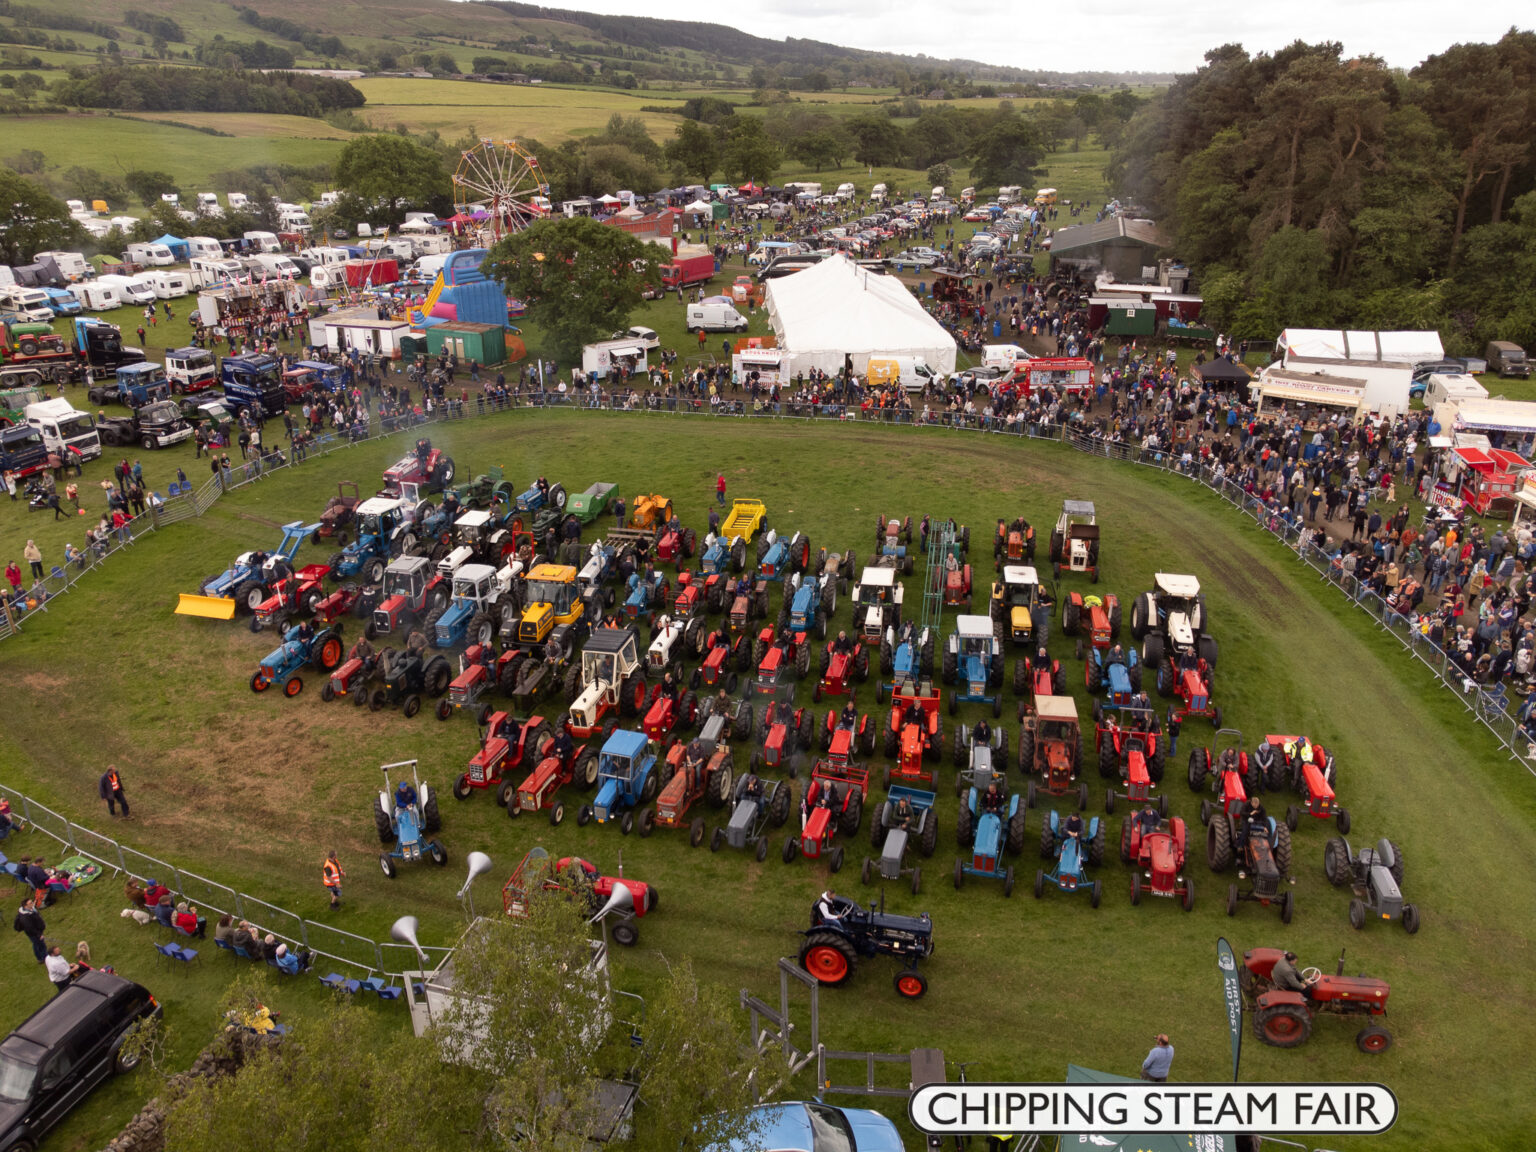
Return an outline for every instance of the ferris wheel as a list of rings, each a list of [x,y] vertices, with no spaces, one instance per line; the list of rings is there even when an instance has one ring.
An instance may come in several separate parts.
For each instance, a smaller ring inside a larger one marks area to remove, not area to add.
[[[453,178],[455,209],[457,213],[475,218],[479,223],[479,229],[492,242],[524,228],[547,215],[549,210],[549,189],[535,156],[515,141],[483,138],[476,147],[463,152]]]

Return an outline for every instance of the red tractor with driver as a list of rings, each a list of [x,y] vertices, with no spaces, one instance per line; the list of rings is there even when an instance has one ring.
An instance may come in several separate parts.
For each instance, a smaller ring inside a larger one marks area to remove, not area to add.
[[[897,761],[894,767],[888,765],[885,770],[884,785],[888,791],[892,782],[932,784],[934,771],[925,765],[942,759],[944,733],[940,691],[930,680],[916,681],[907,678],[896,685],[891,707],[883,732],[883,753],[886,759]]]
[[[1165,772],[1166,746],[1158,716],[1153,708],[1126,707],[1115,711],[1096,710],[1096,747],[1100,776],[1107,781],[1121,783],[1123,790],[1117,792],[1113,782],[1106,789],[1106,813],[1113,813],[1117,800],[1124,800],[1134,807],[1157,805],[1162,815],[1167,816],[1168,804],[1165,794],[1153,795]]]
[[[813,700],[819,702],[823,695],[842,696],[851,692],[850,681],[866,682],[869,674],[870,655],[862,639],[841,633],[838,637],[828,642],[822,653],[820,661],[820,679],[813,691]]]
[[[1301,736],[1268,734],[1253,758],[1264,773],[1266,786],[1270,792],[1288,788],[1305,798],[1302,806],[1288,805],[1285,818],[1287,826],[1294,832],[1303,814],[1322,820],[1334,819],[1340,835],[1347,835],[1351,827],[1350,812],[1338,804],[1334,789],[1335,765],[1333,756],[1321,745]]]
[[[1325,1014],[1364,1018],[1368,1023],[1356,1034],[1356,1045],[1365,1054],[1381,1054],[1391,1047],[1393,1039],[1389,1031],[1377,1021],[1385,1014],[1390,991],[1389,982],[1365,976],[1345,977],[1342,950],[1334,975],[1326,975],[1309,966],[1299,973],[1306,992],[1278,988],[1272,972],[1285,953],[1281,948],[1255,948],[1244,953],[1243,966],[1238,975],[1246,1012],[1252,1013],[1254,1032],[1263,1043],[1282,1048],[1295,1048],[1309,1040],[1317,1016]]]
[[[544,746],[535,753],[540,757],[534,768],[518,787],[506,804],[508,817],[515,818],[525,813],[548,810],[551,825],[558,826],[563,820],[565,812],[563,800],[559,796],[560,789],[573,783],[588,792],[597,786],[598,778],[598,749],[574,744],[567,736],[549,742],[538,740]]]
[[[503,710],[492,714],[481,728],[481,748],[469,762],[467,771],[455,781],[452,791],[456,799],[465,800],[477,789],[494,789],[495,803],[504,807],[513,801],[517,789],[510,774],[520,769],[524,774],[533,771],[554,741],[548,722],[538,715],[519,720]]]
[[[1056,797],[1076,797],[1078,810],[1086,809],[1088,799],[1088,784],[1080,778],[1082,751],[1082,737],[1074,698],[1066,696],[1042,696],[1036,698],[1034,712],[1024,718],[1019,739],[1020,770],[1028,779],[1025,802],[1026,808],[1033,808],[1040,794]]]
[[[798,837],[787,837],[782,850],[782,858],[786,865],[802,854],[811,859],[826,857],[831,872],[839,872],[844,860],[844,846],[835,842],[839,833],[848,838],[856,835],[861,825],[863,808],[868,794],[868,768],[834,756],[816,762],[801,805],[802,830]]]
[[[1194,904],[1194,890],[1191,878],[1184,873],[1187,857],[1187,837],[1185,822],[1179,817],[1167,818],[1165,813],[1148,806],[1129,814],[1122,823],[1120,854],[1122,861],[1133,866],[1129,901],[1133,906],[1139,904],[1143,894],[1180,900],[1185,911],[1191,911]]]

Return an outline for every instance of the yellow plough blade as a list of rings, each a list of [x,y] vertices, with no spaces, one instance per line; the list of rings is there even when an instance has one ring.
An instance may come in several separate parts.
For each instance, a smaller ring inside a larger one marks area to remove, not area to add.
[[[188,615],[223,620],[233,619],[235,612],[235,604],[232,599],[182,593],[179,598],[179,602],[174,614]]]

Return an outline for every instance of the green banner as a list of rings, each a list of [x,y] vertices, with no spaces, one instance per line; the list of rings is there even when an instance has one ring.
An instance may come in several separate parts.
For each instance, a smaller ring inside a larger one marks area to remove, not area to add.
[[[1224,996],[1230,1031],[1233,1083],[1237,1082],[1243,1034],[1243,1002],[1236,957],[1226,938],[1218,938],[1218,964],[1224,984]]]

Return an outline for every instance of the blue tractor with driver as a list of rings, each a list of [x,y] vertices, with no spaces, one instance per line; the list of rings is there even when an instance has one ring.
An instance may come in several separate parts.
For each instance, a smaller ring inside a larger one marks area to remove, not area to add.
[[[392,879],[397,875],[396,861],[417,862],[427,858],[440,867],[448,863],[446,851],[437,839],[426,839],[439,832],[441,823],[435,790],[420,781],[415,760],[382,765],[381,769],[385,778],[385,789],[377,793],[374,809],[375,825],[381,844],[392,847],[380,854],[379,863],[385,876]],[[389,783],[395,770],[410,769],[411,780],[400,779],[391,795]]]
[[[1040,848],[1042,858],[1056,861],[1051,871],[1037,870],[1034,892],[1036,899],[1042,897],[1048,882],[1067,893],[1088,891],[1092,908],[1099,907],[1102,895],[1102,882],[1096,879],[1089,882],[1085,869],[1088,864],[1097,866],[1103,862],[1105,839],[1104,826],[1099,817],[1091,817],[1085,823],[1075,813],[1063,820],[1056,811],[1050,810],[1042,830]]]
[[[659,776],[654,753],[644,732],[619,729],[609,735],[600,752],[598,769],[599,789],[592,803],[581,806],[577,815],[578,826],[583,826],[595,819],[599,824],[617,820],[622,833],[628,835],[638,822],[641,835],[648,836],[653,827],[654,812],[649,806],[659,792]]]

